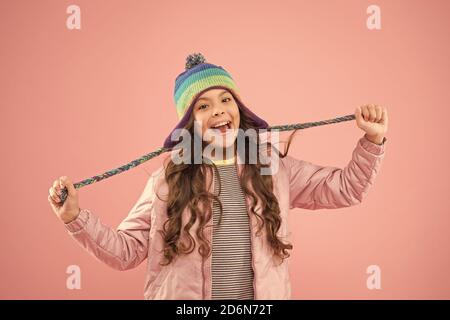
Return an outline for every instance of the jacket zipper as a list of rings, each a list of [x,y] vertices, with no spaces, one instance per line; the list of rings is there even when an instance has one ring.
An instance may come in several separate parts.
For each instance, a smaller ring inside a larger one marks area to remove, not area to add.
[[[256,285],[256,270],[254,262],[254,249],[253,245],[254,241],[252,227],[252,221],[250,215],[248,203],[248,196],[244,194],[246,207],[247,208],[247,212],[249,219],[250,236],[251,240],[251,252],[252,252],[251,256],[253,272],[253,284],[254,296],[254,300],[257,300]]]
[[[213,205],[212,203],[210,207],[211,213],[211,225],[209,229],[209,238],[211,246],[209,265],[210,290],[210,294],[209,296],[212,301],[212,254],[213,244],[213,240],[214,214]],[[213,169],[212,181],[213,187],[213,192],[215,192],[214,189],[214,184],[215,172]]]
[[[253,243],[254,241],[252,227],[252,221],[250,217],[249,209],[247,201],[247,196],[245,200],[246,203],[247,211],[249,218],[249,226],[250,230],[251,246],[252,256],[251,256],[253,272],[253,282],[254,296],[254,300],[257,300],[256,289],[256,273],[254,261],[254,250]]]
[[[205,273],[206,265],[205,260],[209,259],[208,258],[202,257],[202,270],[203,282],[202,295],[202,299],[205,300],[206,298],[206,271]],[[212,232],[208,231],[210,234],[209,233],[209,238],[211,242],[211,251],[212,249]],[[212,278],[210,281],[211,286],[212,288]],[[211,266],[210,268],[210,273],[211,271]],[[211,218],[212,220],[212,217]]]

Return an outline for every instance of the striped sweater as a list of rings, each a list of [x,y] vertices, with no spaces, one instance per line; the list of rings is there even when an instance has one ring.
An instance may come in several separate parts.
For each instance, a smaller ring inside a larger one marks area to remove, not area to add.
[[[212,267],[212,299],[254,299],[253,277],[251,243],[249,221],[244,195],[239,182],[236,169],[235,164],[216,164],[219,172],[221,184],[221,193],[219,197],[223,207],[222,219],[218,227],[220,212],[219,204],[215,201],[213,205],[213,222]],[[219,178],[215,174],[214,185],[214,191],[217,196],[219,189]]]

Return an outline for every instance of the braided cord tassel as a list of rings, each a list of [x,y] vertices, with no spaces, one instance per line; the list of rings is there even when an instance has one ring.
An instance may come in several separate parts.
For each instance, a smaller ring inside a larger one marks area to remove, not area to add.
[[[102,174],[91,177],[81,181],[81,182],[74,183],[74,187],[77,189],[90,184],[97,182],[135,167],[169,150],[165,148],[161,147],[156,150],[145,155],[135,160],[134,160],[127,164],[115,169],[113,169]],[[60,197],[62,205],[64,203],[67,197],[67,188],[62,188]]]
[[[84,186],[97,182],[133,168],[163,153],[172,150],[161,147],[129,163],[118,168],[107,171],[103,174],[94,176],[81,181],[74,184],[74,188],[78,189]],[[302,129],[318,126],[336,123],[353,120],[355,119],[355,115],[351,114],[353,115],[349,115],[328,120],[313,122],[284,125],[271,126],[266,129],[268,130],[289,131],[293,130]],[[63,188],[61,191],[61,205],[64,203],[67,197],[67,188]]]

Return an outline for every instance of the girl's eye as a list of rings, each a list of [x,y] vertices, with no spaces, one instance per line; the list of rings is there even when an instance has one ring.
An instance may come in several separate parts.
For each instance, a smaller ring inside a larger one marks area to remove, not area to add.
[[[205,109],[203,107],[209,106],[205,104],[203,105],[201,105],[197,108],[200,109]],[[224,102],[224,101],[227,102],[227,101],[224,100],[228,100],[227,99],[231,101],[231,99],[229,98],[225,98],[221,101]]]

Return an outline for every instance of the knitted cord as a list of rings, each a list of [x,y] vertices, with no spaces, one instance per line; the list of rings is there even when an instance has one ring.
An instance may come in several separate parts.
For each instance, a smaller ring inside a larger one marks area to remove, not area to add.
[[[171,151],[172,149],[161,147],[152,152],[149,153],[120,167],[113,169],[102,174],[91,177],[76,183],[74,183],[74,187],[77,189],[102,180],[128,170],[137,166],[165,152]],[[353,115],[349,115],[328,120],[314,122],[302,123],[286,125],[282,125],[270,126],[265,130],[292,131],[290,130],[304,129],[312,127],[336,123],[353,120],[355,119],[355,115],[351,114]],[[62,188],[60,197],[61,201],[61,205],[64,203],[67,197],[67,188]]]

